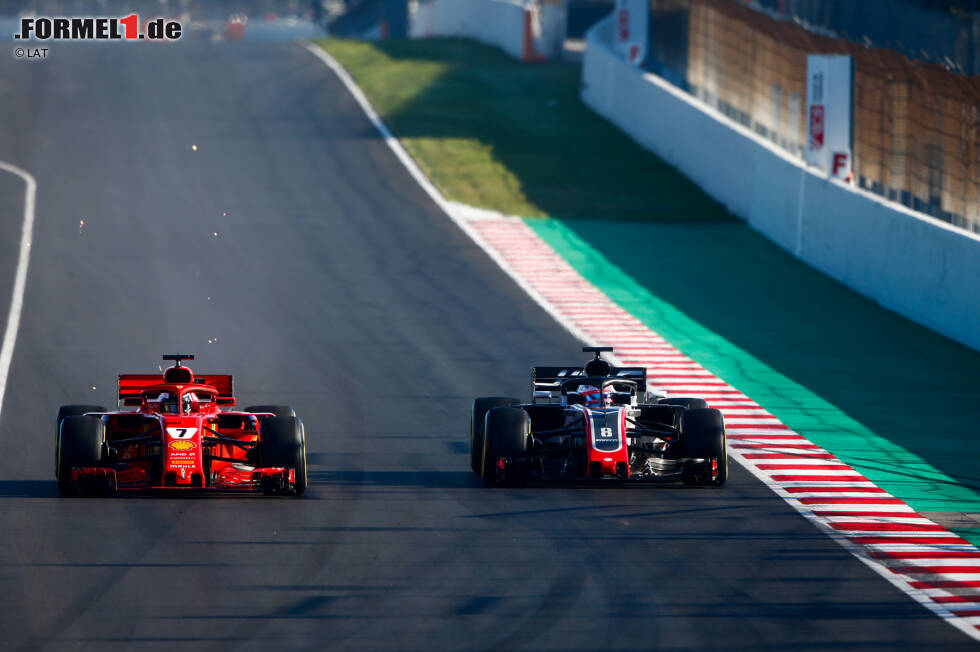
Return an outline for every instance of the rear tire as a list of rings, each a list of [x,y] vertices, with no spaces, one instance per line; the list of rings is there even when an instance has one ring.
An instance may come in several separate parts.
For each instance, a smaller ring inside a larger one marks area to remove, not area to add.
[[[261,463],[263,467],[282,467],[295,469],[294,493],[298,496],[303,494],[307,486],[307,473],[304,425],[299,418],[294,416],[277,416],[266,419],[261,425],[260,440]]]
[[[667,405],[678,405],[683,406],[688,409],[701,409],[708,408],[708,404],[704,399],[689,397],[672,397],[668,398],[659,399],[658,404]]]
[[[60,474],[59,463],[61,455],[61,425],[63,420],[69,416],[78,416],[90,412],[106,412],[106,408],[102,406],[92,405],[64,405],[59,408],[56,420],[56,439],[55,462],[55,478],[58,479]]]
[[[471,469],[478,475],[482,475],[482,466],[486,419],[487,413],[492,409],[498,407],[508,407],[517,405],[521,402],[517,398],[501,397],[482,397],[474,400],[471,411]]]
[[[58,463],[58,491],[64,496],[76,495],[79,493],[71,486],[71,469],[75,467],[86,467],[101,466],[103,445],[105,438],[105,429],[101,419],[97,417],[73,415],[62,420],[59,432],[61,445]]]
[[[683,443],[684,457],[690,459],[716,460],[718,467],[717,478],[712,479],[711,474],[703,469],[685,469],[683,480],[685,484],[696,485],[723,485],[727,479],[728,469],[727,442],[723,416],[719,410],[707,408],[688,409],[681,415],[681,439]]]
[[[295,410],[291,406],[275,405],[260,405],[245,408],[245,412],[252,413],[271,413],[278,417],[297,417]]]
[[[512,407],[495,407],[486,414],[486,432],[481,465],[483,481],[488,486],[497,486],[496,462],[499,457],[521,459],[526,456],[528,435],[530,431],[530,417],[523,409]]]

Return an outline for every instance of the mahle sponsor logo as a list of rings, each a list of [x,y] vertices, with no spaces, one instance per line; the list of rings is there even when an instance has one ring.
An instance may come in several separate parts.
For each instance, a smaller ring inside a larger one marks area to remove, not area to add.
[[[78,40],[176,40],[181,37],[183,28],[179,21],[156,18],[142,21],[136,13],[121,18],[113,17],[24,17],[20,19],[20,31],[12,36],[19,40],[59,40],[63,41]]]

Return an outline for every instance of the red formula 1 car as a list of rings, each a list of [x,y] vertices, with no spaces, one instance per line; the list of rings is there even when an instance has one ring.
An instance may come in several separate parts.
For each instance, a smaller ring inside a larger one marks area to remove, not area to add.
[[[305,491],[307,480],[304,427],[292,408],[285,406],[254,406],[238,412],[226,409],[235,405],[231,375],[196,376],[182,361],[195,359],[192,355],[163,355],[163,359],[176,363],[162,374],[125,374],[119,376],[119,402],[130,410],[108,411],[102,406],[62,405],[57,414],[56,477],[61,495],[98,494],[117,491],[203,489],[238,491],[260,491],[268,494],[299,495]]]
[[[475,399],[471,415],[471,467],[488,486],[522,483],[530,479],[568,481],[593,480],[625,480],[655,482],[681,481],[689,485],[723,485],[728,475],[727,445],[723,415],[700,398],[668,397],[662,392],[647,392],[645,367],[616,368],[600,358],[600,353],[612,351],[612,347],[583,347],[583,351],[596,354],[584,367],[534,367],[532,373],[532,401],[524,404],[515,398],[485,397]]]

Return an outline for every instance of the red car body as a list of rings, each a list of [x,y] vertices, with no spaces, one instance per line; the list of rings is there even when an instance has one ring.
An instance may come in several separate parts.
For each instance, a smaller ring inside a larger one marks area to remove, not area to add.
[[[64,406],[59,413],[56,472],[62,494],[149,490],[189,490],[259,491],[275,494],[301,494],[306,485],[305,438],[301,421],[293,414],[275,413],[292,409],[269,406],[277,412],[227,410],[235,405],[230,374],[197,376],[180,361],[194,356],[163,356],[178,363],[161,374],[125,374],[119,376],[119,401],[131,410],[79,412],[86,406]],[[95,456],[96,443],[100,449]]]

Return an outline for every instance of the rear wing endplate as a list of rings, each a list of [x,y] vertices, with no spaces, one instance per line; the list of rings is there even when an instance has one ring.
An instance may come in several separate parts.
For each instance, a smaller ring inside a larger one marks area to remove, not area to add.
[[[532,392],[557,392],[562,382],[568,379],[585,376],[584,367],[551,367],[537,366],[532,368]],[[636,383],[638,392],[646,392],[646,367],[611,367],[609,376],[622,378],[626,380],[630,380]]]
[[[119,400],[124,400],[128,398],[139,398],[143,390],[149,387],[163,383],[162,374],[120,374],[118,384],[118,390]],[[217,390],[219,398],[233,398],[233,385],[232,376],[228,374],[207,374],[195,375],[194,384],[208,385],[213,387]]]

